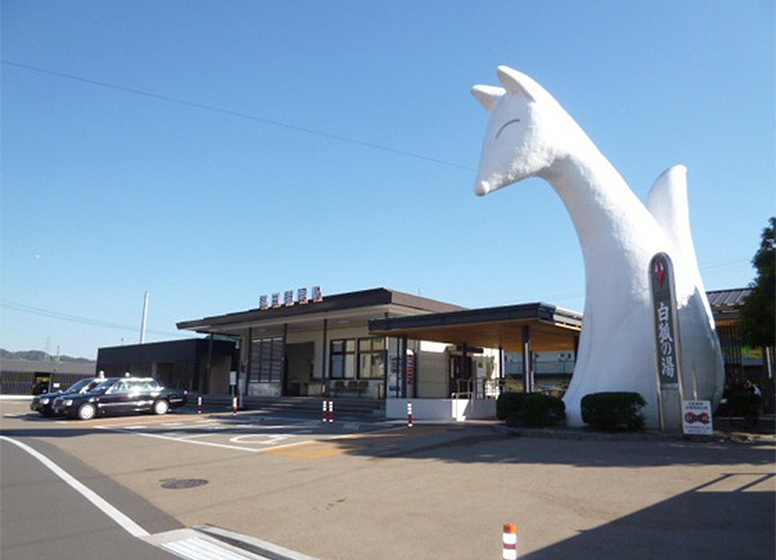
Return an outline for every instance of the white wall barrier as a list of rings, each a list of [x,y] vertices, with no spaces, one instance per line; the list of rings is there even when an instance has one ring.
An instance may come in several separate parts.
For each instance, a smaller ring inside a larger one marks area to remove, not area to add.
[[[496,399],[386,399],[386,418],[393,419],[407,419],[408,402],[412,401],[412,420],[429,420],[445,422],[463,421],[467,419],[478,419],[495,418],[496,412]]]

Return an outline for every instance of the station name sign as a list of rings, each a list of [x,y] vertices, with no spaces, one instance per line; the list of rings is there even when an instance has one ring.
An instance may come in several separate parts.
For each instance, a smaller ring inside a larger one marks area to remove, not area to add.
[[[259,310],[275,309],[283,307],[291,307],[295,305],[306,305],[311,302],[318,303],[323,301],[323,296],[321,286],[313,286],[308,293],[308,288],[300,288],[296,290],[296,298],[293,290],[287,290],[282,293],[278,292],[268,295],[261,295],[259,299]]]
[[[671,259],[664,253],[658,253],[653,258],[650,264],[650,272],[657,357],[658,377],[660,389],[678,390],[681,382],[680,359],[681,352],[674,289],[674,273]]]

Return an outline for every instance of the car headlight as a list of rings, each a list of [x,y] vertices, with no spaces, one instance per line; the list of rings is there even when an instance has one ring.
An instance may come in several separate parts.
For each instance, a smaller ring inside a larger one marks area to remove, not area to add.
[[[66,399],[63,401],[63,405],[66,406],[70,406],[73,404],[73,400],[71,399]]]
[[[48,398],[42,398],[41,400],[40,398],[40,403],[44,405],[47,405],[50,401],[50,399]]]

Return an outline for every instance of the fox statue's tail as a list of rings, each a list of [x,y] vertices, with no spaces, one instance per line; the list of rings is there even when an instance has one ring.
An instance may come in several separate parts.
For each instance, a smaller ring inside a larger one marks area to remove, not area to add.
[[[674,165],[662,173],[655,181],[648,195],[646,207],[667,236],[679,252],[686,270],[692,277],[693,281],[702,297],[705,310],[708,316],[710,324],[714,325],[712,313],[706,294],[699,268],[690,226],[687,181],[687,168],[683,165]]]

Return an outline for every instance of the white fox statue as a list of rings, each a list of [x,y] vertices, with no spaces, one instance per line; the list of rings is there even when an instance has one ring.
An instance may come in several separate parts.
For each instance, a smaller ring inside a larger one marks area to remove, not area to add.
[[[573,377],[564,398],[569,426],[582,426],[580,403],[586,394],[608,391],[638,391],[647,402],[644,412],[648,428],[660,425],[654,335],[648,269],[651,258],[662,251],[672,259],[675,272],[675,290],[682,354],[683,387],[685,397],[711,401],[715,407],[723,393],[724,369],[719,342],[698,267],[690,229],[685,167],[673,166],[656,179],[645,207],[581,128],[546,90],[526,75],[505,66],[497,68],[502,87],[476,85],[471,91],[490,114],[474,191],[480,196],[530,177],[541,177],[554,188],[568,210],[579,239],[585,264],[586,292],[583,324]],[[677,428],[680,417],[678,400],[670,427]]]

